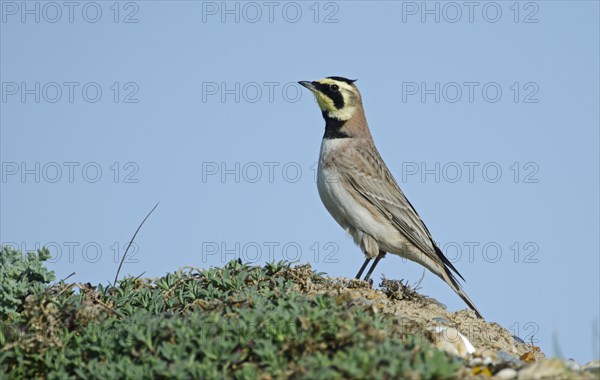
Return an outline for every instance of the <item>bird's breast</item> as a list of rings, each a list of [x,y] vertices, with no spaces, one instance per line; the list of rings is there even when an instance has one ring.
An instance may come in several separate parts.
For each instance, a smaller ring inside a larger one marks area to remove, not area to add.
[[[352,203],[352,199],[344,187],[340,176],[339,169],[336,164],[336,159],[339,159],[340,149],[348,149],[348,139],[323,139],[320,154],[318,165],[317,184],[319,195],[325,207],[335,220],[345,229],[349,226],[348,214],[347,210],[348,206]]]
[[[340,154],[343,149],[354,149],[350,139],[324,139],[322,143],[318,168],[317,185],[320,197],[325,207],[336,221],[345,229],[351,228],[366,231],[379,224],[376,220],[375,216],[368,207],[365,207],[364,200],[357,198],[357,193],[351,189],[344,175],[344,171],[347,165],[339,165],[339,160],[344,159],[344,155]]]

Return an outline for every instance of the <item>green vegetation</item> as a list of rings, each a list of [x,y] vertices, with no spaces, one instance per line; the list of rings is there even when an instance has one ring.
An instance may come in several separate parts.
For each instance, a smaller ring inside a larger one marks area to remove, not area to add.
[[[234,378],[245,379],[268,378],[448,378],[453,376],[460,366],[457,360],[431,346],[424,337],[407,332],[395,318],[374,312],[368,304],[311,291],[310,286],[328,281],[307,266],[290,267],[287,263],[268,264],[264,267],[244,265],[234,261],[221,268],[180,271],[155,280],[127,278],[114,287],[59,283],[48,285],[55,277],[42,264],[50,255],[44,250],[23,257],[20,253],[4,248],[0,257],[0,329],[0,378],[74,378]]]
[[[42,291],[49,282],[55,279],[54,274],[45,267],[43,262],[47,260],[51,257],[49,251],[45,249],[36,252],[31,252],[25,255],[20,252],[4,247],[0,247],[0,320],[4,321],[20,317],[18,311],[22,306],[23,301],[28,294]]]

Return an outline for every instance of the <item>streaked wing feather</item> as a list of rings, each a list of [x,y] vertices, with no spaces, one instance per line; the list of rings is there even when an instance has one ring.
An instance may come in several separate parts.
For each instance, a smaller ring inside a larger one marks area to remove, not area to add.
[[[348,165],[340,171],[340,175],[350,184],[352,188],[371,203],[394,224],[409,241],[427,255],[436,261],[441,261],[433,247],[433,243],[429,232],[424,224],[397,184],[389,170],[374,147],[350,149],[341,154],[351,155],[335,161],[339,164]]]

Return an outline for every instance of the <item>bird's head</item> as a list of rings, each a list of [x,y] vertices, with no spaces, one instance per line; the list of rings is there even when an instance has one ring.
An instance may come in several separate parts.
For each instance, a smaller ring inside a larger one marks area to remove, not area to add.
[[[325,118],[336,119],[341,121],[345,121],[350,119],[361,105],[361,97],[357,87],[354,84],[355,80],[346,79],[342,77],[333,76],[314,81],[302,81],[297,82],[311,91],[315,96],[317,102]]]

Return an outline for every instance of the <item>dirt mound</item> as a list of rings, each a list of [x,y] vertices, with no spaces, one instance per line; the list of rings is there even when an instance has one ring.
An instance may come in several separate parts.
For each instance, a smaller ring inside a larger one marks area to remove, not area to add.
[[[383,279],[380,285],[381,289],[373,289],[372,285],[364,281],[352,279],[323,277],[315,284],[312,279],[310,266],[298,266],[290,274],[303,290],[308,293],[324,293],[337,297],[338,300],[366,304],[372,308],[373,312],[386,314],[395,316],[400,324],[409,331],[419,331],[423,332],[439,330],[443,328],[450,328],[462,333],[480,354],[495,355],[500,351],[520,360],[529,361],[537,361],[545,356],[537,346],[519,341],[506,329],[494,322],[490,323],[477,317],[471,310],[463,310],[452,313],[445,309],[443,305],[434,299],[419,294],[416,289],[400,281]],[[459,340],[459,336],[447,329],[448,333],[442,339],[452,343]],[[429,333],[430,339],[435,340]]]

